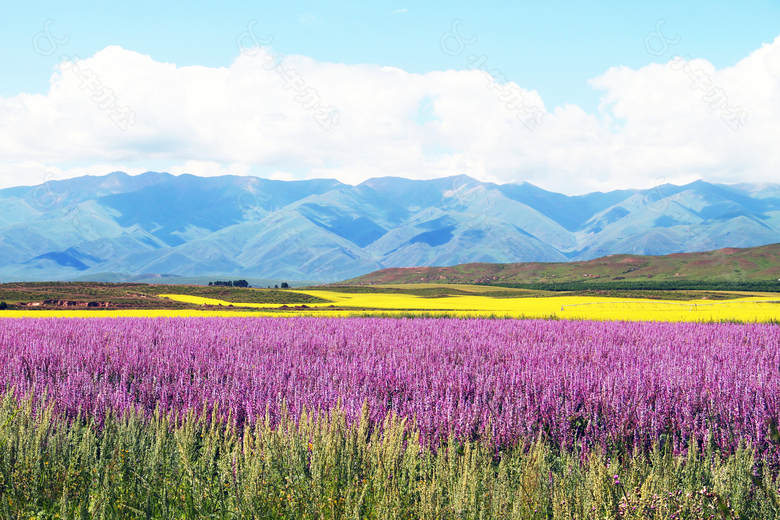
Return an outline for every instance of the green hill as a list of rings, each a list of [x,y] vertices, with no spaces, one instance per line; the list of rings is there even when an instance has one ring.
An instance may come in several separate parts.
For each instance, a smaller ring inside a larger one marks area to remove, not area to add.
[[[474,284],[532,288],[548,290],[569,290],[610,288],[641,289],[740,289],[756,291],[780,291],[780,243],[752,248],[727,248],[708,252],[671,254],[665,256],[611,255],[587,261],[560,263],[546,263],[538,262],[503,264],[475,263],[444,267],[393,268],[381,270],[343,282],[339,285],[362,285],[430,283]]]

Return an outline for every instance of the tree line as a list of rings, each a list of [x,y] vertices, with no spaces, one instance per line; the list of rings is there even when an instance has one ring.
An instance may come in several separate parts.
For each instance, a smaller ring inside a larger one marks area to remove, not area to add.
[[[235,287],[244,288],[251,287],[246,280],[236,280],[234,281],[209,281],[207,286]],[[281,288],[284,289],[289,288],[288,282],[281,282]],[[280,285],[275,285],[274,288],[278,289]]]
[[[236,287],[245,288],[249,287],[248,281],[244,280],[236,280],[234,281],[220,281],[208,282],[208,286]]]

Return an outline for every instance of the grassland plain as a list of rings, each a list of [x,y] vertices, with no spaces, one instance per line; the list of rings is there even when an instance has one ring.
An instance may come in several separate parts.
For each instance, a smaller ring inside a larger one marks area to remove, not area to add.
[[[185,309],[62,310],[6,310],[0,316],[9,317],[179,317],[208,316],[221,317],[254,315],[283,317],[298,316],[338,317],[379,315],[384,316],[426,316],[569,319],[649,321],[703,321],[780,322],[780,299],[775,295],[752,294],[725,301],[701,300],[680,301],[672,300],[638,299],[634,300],[587,296],[553,296],[495,297],[486,291],[436,297],[399,293],[342,293],[335,291],[308,290],[304,291],[288,291],[302,294],[301,300],[309,302],[295,305],[229,301],[184,294],[159,294],[160,297],[191,305]]]
[[[327,286],[288,290],[134,284],[80,283],[48,283],[0,284],[0,300],[10,303],[8,310],[0,311],[0,317],[159,317],[272,315],[277,316],[315,315],[325,317],[350,316],[434,316],[526,318],[660,320],[666,321],[780,321],[780,296],[776,293],[733,291],[674,291],[620,290],[560,292],[478,285],[429,283],[361,286]]]
[[[2,311],[0,317],[13,318],[38,317],[190,317],[203,316],[222,317],[255,315],[283,317],[302,316],[336,317],[359,316],[415,316],[516,318],[529,319],[536,318],[684,322],[695,321],[780,322],[780,298],[770,299],[765,296],[751,296],[724,301],[633,300],[586,296],[561,296],[534,298],[498,298],[480,295],[439,297],[435,298],[401,294],[382,294],[340,293],[332,291],[308,291],[302,293],[317,299],[323,303],[279,304],[231,302],[226,300],[179,294],[164,294],[160,297],[187,304],[189,308],[88,310],[84,309],[10,310]]]
[[[107,304],[110,309],[173,308],[191,308],[178,302],[158,298],[159,293],[173,293],[225,299],[233,302],[256,303],[308,303],[320,301],[302,293],[267,289],[255,289],[194,285],[176,285],[132,283],[68,282],[27,282],[0,284],[0,300],[16,306],[43,310],[54,306],[58,303],[71,303],[73,307],[91,302]],[[30,307],[29,304],[40,304],[40,307]]]

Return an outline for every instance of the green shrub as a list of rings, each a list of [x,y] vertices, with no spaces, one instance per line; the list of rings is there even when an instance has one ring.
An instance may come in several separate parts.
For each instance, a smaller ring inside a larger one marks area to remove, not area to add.
[[[777,489],[768,471],[757,476],[753,452],[747,447],[725,458],[711,452],[675,456],[658,449],[648,454],[612,458],[600,453],[558,453],[541,439],[530,445],[493,450],[489,438],[461,443],[452,438],[434,450],[422,447],[415,425],[390,414],[381,425],[370,425],[366,407],[360,420],[350,425],[341,409],[327,413],[305,413],[297,423],[285,415],[274,428],[265,419],[241,431],[212,417],[170,417],[156,412],[150,419],[134,412],[121,418],[108,418],[101,427],[83,418],[68,420],[48,408],[36,411],[31,398],[20,403],[8,394],[0,410],[0,508],[1,518],[274,518],[459,519],[463,518],[580,519],[626,518],[635,519],[706,518],[777,519]]]

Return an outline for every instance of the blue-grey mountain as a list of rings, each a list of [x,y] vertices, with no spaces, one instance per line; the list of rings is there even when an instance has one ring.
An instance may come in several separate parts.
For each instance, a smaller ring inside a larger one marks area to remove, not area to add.
[[[585,260],[615,253],[658,255],[711,250],[726,247],[748,247],[780,242],[780,185],[719,185],[698,181],[684,186],[664,185],[647,190],[626,190],[572,196],[546,191],[528,183],[497,185],[462,176],[422,181],[388,177],[372,179],[354,187],[334,180],[275,181],[252,177],[201,177],[150,172],[135,177],[118,171],[102,177],[91,176],[0,190],[0,281],[93,279],[120,280],[151,274],[301,280],[332,282],[362,275],[385,267],[446,266],[469,262],[509,263],[513,262]]]

